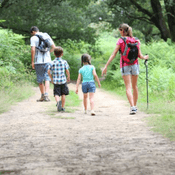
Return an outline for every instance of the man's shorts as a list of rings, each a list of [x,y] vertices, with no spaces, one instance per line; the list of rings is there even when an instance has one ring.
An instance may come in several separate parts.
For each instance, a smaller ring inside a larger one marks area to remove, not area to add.
[[[83,93],[90,93],[88,92],[92,93],[95,93],[96,88],[95,83],[96,82],[85,82],[83,83],[82,84],[82,89]]]
[[[137,64],[133,65],[125,66],[124,67],[120,69],[123,77],[124,74],[125,75],[139,75],[139,65],[135,65]]]
[[[50,81],[51,80],[47,72],[48,71],[48,67],[47,69],[48,65],[46,64],[35,64],[35,69],[37,77],[37,81],[38,83],[42,83],[44,81]]]
[[[54,96],[56,95],[60,96],[64,95],[68,95],[69,94],[69,90],[67,84],[67,83],[63,84],[54,84],[54,88],[53,92]]]

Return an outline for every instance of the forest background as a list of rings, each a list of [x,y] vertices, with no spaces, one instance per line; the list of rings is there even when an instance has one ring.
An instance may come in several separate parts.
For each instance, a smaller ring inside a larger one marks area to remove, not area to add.
[[[174,0],[84,0],[47,0],[43,1],[35,0],[0,0],[0,97],[0,113],[7,111],[11,105],[18,101],[29,97],[33,92],[31,87],[35,85],[36,81],[35,71],[31,69],[30,38],[30,27],[35,25],[39,28],[41,32],[47,32],[53,39],[56,45],[61,45],[64,49],[64,58],[69,62],[72,81],[77,79],[78,70],[81,66],[80,56],[84,53],[89,53],[92,57],[92,64],[95,65],[98,75],[101,76],[101,69],[104,65],[113,51],[119,36],[118,27],[122,22],[127,23],[132,27],[134,36],[137,36],[141,42],[141,49],[143,54],[149,54],[148,68],[149,84],[149,107],[147,110],[146,72],[144,62],[139,59],[140,69],[140,73],[138,82],[139,94],[139,100],[138,105],[139,109],[155,114],[159,114],[151,118],[151,124],[155,126],[160,133],[164,129],[164,134],[171,138],[175,135],[175,80],[175,53],[174,49],[175,35],[175,4]],[[121,76],[119,64],[120,56],[119,53],[110,65],[106,78],[102,83],[102,87],[109,91],[119,94],[126,99],[124,83]]]

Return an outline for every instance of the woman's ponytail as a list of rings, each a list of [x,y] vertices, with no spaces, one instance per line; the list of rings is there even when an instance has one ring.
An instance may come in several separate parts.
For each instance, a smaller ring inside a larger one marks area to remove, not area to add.
[[[122,24],[120,24],[119,29],[122,29],[124,32],[126,36],[133,37],[132,30],[132,29],[128,24],[124,23]]]
[[[132,30],[132,28],[130,26],[128,29],[127,35],[128,34],[127,36],[132,37],[133,37]]]

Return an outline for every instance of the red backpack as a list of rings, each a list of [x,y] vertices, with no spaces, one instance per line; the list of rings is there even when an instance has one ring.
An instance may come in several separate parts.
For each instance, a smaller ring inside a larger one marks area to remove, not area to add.
[[[122,61],[122,66],[123,68],[123,63],[131,64],[131,66],[134,62],[134,61],[138,59],[139,47],[138,42],[139,42],[137,38],[133,37],[134,38],[130,37],[122,37],[120,38],[124,41],[125,45],[123,52],[121,49]]]

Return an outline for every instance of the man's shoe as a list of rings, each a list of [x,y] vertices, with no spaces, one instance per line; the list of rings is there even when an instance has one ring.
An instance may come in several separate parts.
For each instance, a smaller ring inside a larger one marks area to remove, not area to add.
[[[41,96],[41,98],[35,101],[39,102],[43,102],[45,98],[44,96]]]

